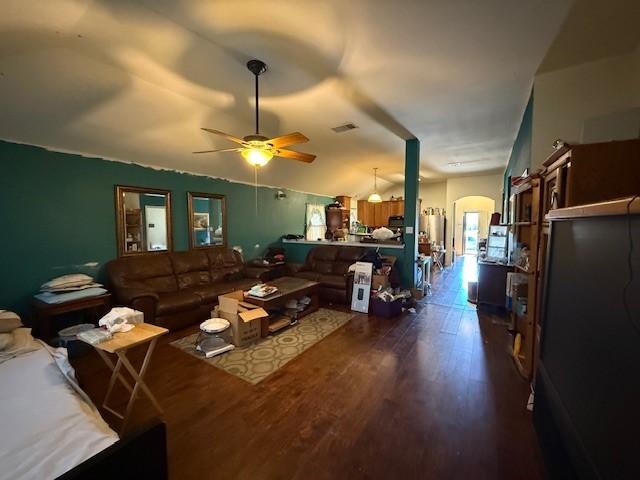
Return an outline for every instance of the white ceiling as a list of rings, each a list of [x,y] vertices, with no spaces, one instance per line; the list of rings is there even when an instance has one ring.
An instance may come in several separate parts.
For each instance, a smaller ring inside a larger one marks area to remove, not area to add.
[[[579,0],[573,4],[556,38],[550,47],[539,68],[538,73],[543,73],[612,56],[621,55],[633,52],[640,44],[640,1],[634,0]]]
[[[235,153],[193,156],[190,151],[231,146],[228,142],[201,131],[202,125],[242,136],[253,132],[253,78],[244,65],[249,58],[261,58],[270,68],[261,78],[261,131],[269,137],[300,130],[312,140],[297,148],[319,156],[312,165],[276,158],[260,172],[260,183],[325,194],[367,194],[372,185],[372,167],[379,167],[380,190],[403,179],[404,138],[417,137],[421,142],[421,172],[427,180],[497,170],[506,164],[535,73],[568,10],[571,0],[548,0],[521,2],[510,0],[375,1],[359,0],[306,1],[114,0],[0,0],[0,138],[108,158],[249,182],[253,182],[253,170]],[[360,128],[337,135],[329,128],[352,121]]]

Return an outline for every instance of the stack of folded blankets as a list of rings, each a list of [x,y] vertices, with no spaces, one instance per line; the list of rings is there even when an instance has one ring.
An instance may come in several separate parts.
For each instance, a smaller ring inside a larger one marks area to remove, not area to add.
[[[98,296],[107,293],[107,290],[103,288],[103,285],[96,283],[92,277],[84,274],[68,274],[56,278],[42,285],[40,293],[35,295],[36,298],[46,303],[57,304],[89,297]]]
[[[0,309],[0,365],[10,359],[38,349],[39,345],[31,335],[31,329],[23,327],[20,317],[13,312]]]

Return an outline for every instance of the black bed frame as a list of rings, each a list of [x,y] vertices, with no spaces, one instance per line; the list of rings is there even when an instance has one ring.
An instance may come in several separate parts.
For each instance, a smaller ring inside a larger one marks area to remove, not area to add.
[[[153,479],[164,480],[168,479],[166,439],[166,424],[160,420],[155,420],[154,422],[132,432],[109,447],[83,462],[59,477],[58,480],[105,480],[109,479],[128,480]]]

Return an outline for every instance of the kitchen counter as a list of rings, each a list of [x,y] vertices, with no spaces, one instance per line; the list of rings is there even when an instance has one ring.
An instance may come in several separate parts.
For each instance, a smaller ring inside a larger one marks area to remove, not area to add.
[[[282,239],[282,244],[295,244],[318,245],[347,246],[365,247],[370,248],[397,249],[404,249],[404,244],[399,242],[389,243],[374,243],[355,241],[341,241],[319,240],[308,240],[304,239],[298,240],[292,240]]]

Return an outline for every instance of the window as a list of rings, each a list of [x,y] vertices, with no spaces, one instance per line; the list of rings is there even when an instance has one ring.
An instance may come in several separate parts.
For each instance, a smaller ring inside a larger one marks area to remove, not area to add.
[[[324,239],[326,231],[326,221],[325,206],[321,204],[306,204],[306,239],[311,240]]]

